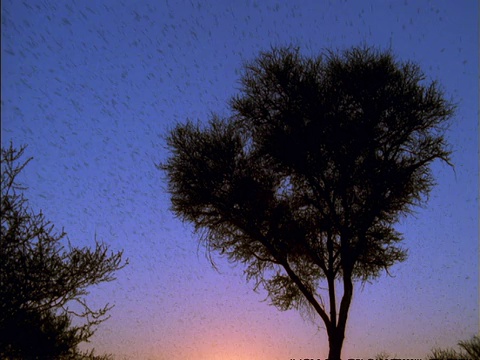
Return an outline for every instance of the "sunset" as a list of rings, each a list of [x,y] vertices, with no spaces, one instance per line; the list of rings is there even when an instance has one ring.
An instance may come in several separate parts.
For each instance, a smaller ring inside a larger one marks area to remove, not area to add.
[[[355,280],[342,349],[342,359],[374,359],[379,353],[402,359],[423,359],[435,348],[450,348],[479,334],[478,161],[478,1],[371,1],[275,1],[59,0],[3,0],[2,5],[2,43],[1,148],[26,146],[23,160],[34,157],[18,176],[31,209],[43,213],[56,229],[68,233],[63,244],[94,248],[96,239],[104,242],[112,253],[122,252],[127,265],[114,273],[115,280],[88,287],[86,298],[91,309],[114,305],[88,342],[81,342],[79,348],[112,355],[112,359],[181,360],[273,360],[326,359],[329,353],[329,339],[324,319],[295,297],[286,312],[274,306],[263,281],[247,280],[249,261],[229,260],[227,246],[199,240],[209,229],[199,220],[205,213],[189,211],[197,206],[193,195],[185,201],[172,178],[182,170],[172,155],[186,143],[171,141],[172,135],[188,133],[187,120],[205,130],[214,113],[221,119],[240,118],[230,105],[249,89],[241,82],[246,66],[274,48],[297,49],[302,56],[311,59],[348,50],[370,48],[393,55],[398,64],[413,62],[425,75],[422,86],[435,82],[445,101],[439,101],[445,114],[454,108],[444,136],[451,167],[440,152],[428,159],[434,184],[421,206],[413,206],[410,214],[400,215],[391,228],[404,235],[398,246],[407,252],[404,260],[401,253],[366,281]],[[328,284],[324,278],[315,289],[322,299],[329,299]],[[201,159],[184,167],[200,166],[187,186],[206,172]],[[240,198],[227,209],[246,208],[247,194],[232,193]],[[186,155],[196,153],[200,131],[192,131],[192,141]],[[274,274],[284,255],[276,255],[266,273]],[[277,155],[290,159],[298,150],[291,147]],[[337,277],[335,294],[340,300],[344,290]],[[248,159],[250,165],[262,171],[267,166]],[[271,124],[248,127],[252,133]],[[320,277],[313,269],[304,278]],[[252,217],[256,222],[258,206],[253,206]],[[321,63],[323,74],[329,69],[327,61]],[[238,99],[237,108],[251,109]],[[286,187],[295,185],[289,174]],[[247,136],[235,127],[237,137]],[[252,252],[258,261],[266,256]],[[175,206],[175,196],[185,207]],[[242,151],[253,145],[244,141]],[[303,138],[291,143],[304,145]],[[331,267],[339,258],[331,256]],[[365,183],[372,172],[365,171]]]

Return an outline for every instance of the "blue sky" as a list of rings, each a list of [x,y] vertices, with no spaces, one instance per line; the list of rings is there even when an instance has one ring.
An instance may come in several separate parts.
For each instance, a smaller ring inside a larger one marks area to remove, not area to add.
[[[170,212],[164,176],[154,165],[167,157],[164,136],[176,123],[190,119],[206,121],[212,112],[228,115],[227,100],[237,92],[240,66],[273,45],[299,45],[303,53],[312,56],[326,49],[344,49],[361,43],[393,51],[400,60],[412,60],[420,65],[430,80],[438,80],[448,97],[459,105],[447,136],[454,150],[452,157],[455,169],[436,162],[433,170],[438,182],[426,206],[398,224],[410,253],[407,261],[392,268],[392,278],[386,276],[356,289],[349,320],[343,357],[369,358],[382,351],[404,357],[423,357],[433,346],[449,346],[478,332],[478,2],[471,0],[448,1],[110,1],[27,1],[3,0],[2,5],[2,51],[1,116],[2,144],[28,145],[27,154],[34,158],[22,175],[32,207],[43,212],[59,229],[64,228],[73,244],[92,246],[95,235],[116,250],[123,249],[130,262],[114,282],[91,290],[91,304],[115,303],[111,319],[101,325],[89,346],[124,359],[283,359],[327,356],[327,337],[320,321],[312,322],[293,311],[280,312],[266,303],[264,292],[255,293],[242,275],[242,269],[217,258],[218,272],[212,269],[203,248],[199,247],[189,224],[181,224]]]

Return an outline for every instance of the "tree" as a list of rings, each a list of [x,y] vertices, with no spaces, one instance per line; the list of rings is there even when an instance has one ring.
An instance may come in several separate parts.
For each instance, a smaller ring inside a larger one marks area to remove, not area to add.
[[[125,266],[127,262],[122,262],[123,252],[108,254],[108,247],[97,241],[94,249],[74,247],[61,241],[66,237],[65,231],[55,232],[53,224],[46,220],[42,212],[36,214],[29,206],[23,192],[26,188],[17,182],[16,178],[31,159],[21,162],[25,148],[16,151],[11,143],[9,148],[2,148],[1,157],[1,196],[0,279],[0,357],[14,359],[59,358],[77,358],[86,357],[95,358],[92,353],[83,355],[77,348],[78,344],[87,340],[93,335],[96,326],[108,318],[109,305],[97,310],[90,308],[84,298],[88,293],[87,288],[93,285],[114,280],[113,273]],[[83,324],[72,327],[72,317],[83,320]]]
[[[436,359],[440,360],[455,359],[463,359],[480,360],[480,336],[477,335],[466,341],[460,341],[458,344],[461,349],[459,352],[453,349],[433,349],[431,353],[427,359],[431,360]]]
[[[241,80],[240,93],[230,101],[231,115],[224,118],[213,115],[206,127],[189,121],[174,127],[166,139],[170,157],[158,167],[166,172],[173,211],[184,221],[191,222],[209,250],[226,255],[230,261],[244,264],[246,278],[265,288],[272,304],[281,310],[308,309],[324,321],[329,341],[329,359],[340,359],[349,309],[356,280],[364,282],[376,277],[396,263],[406,259],[406,250],[399,246],[403,236],[393,227],[400,217],[409,214],[414,206],[422,204],[434,183],[429,165],[438,158],[449,164],[450,152],[444,134],[455,107],[444,98],[436,82],[427,83],[420,67],[410,62],[399,63],[391,53],[361,47],[313,58],[303,57],[297,48],[278,48],[260,54],[258,58],[245,65]]]

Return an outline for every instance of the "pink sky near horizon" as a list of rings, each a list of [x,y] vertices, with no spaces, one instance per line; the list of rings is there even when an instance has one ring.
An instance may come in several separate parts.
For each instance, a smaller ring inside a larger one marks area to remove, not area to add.
[[[93,289],[88,299],[94,307],[114,302],[111,318],[100,326],[87,348],[114,354],[116,359],[281,360],[327,357],[329,345],[320,319],[310,320],[295,311],[281,312],[269,305],[262,290],[255,294],[252,284],[246,283],[242,268],[215,256],[219,271],[214,270],[188,224],[183,224],[171,214],[164,176],[154,165],[166,158],[164,137],[169,128],[189,118],[206,121],[211,112],[227,113],[227,100],[237,92],[241,64],[274,45],[298,44],[303,53],[314,55],[326,49],[343,49],[360,43],[392,50],[400,59],[418,62],[430,80],[436,79],[459,106],[447,136],[454,150],[452,157],[455,169],[436,162],[433,169],[438,183],[424,208],[417,209],[416,215],[403,219],[397,228],[405,234],[404,246],[410,251],[408,260],[391,268],[391,274],[355,288],[343,353],[344,358],[371,358],[383,351],[402,358],[422,358],[434,347],[454,346],[458,341],[467,339],[479,332],[478,209],[478,2],[473,0],[445,1],[187,1],[89,1],[84,0],[28,1],[2,0],[2,41],[1,128],[2,144],[28,145],[26,154],[35,158],[22,173],[31,207],[44,213],[60,230],[63,226],[72,244],[93,245],[95,235],[130,259],[128,267],[119,272],[117,280]]]

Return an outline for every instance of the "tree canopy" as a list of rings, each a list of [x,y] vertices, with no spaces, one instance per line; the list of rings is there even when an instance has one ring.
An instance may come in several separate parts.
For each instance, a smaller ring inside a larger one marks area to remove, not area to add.
[[[23,193],[26,187],[19,183],[17,177],[31,159],[22,162],[25,148],[15,149],[11,143],[9,148],[2,148],[1,157],[1,212],[0,263],[0,356],[12,359],[22,358],[81,358],[81,353],[76,346],[80,343],[86,341],[93,335],[96,326],[108,318],[109,304],[100,309],[91,309],[85,299],[89,286],[114,280],[114,273],[126,265],[122,252],[113,253],[108,251],[108,246],[97,241],[94,249],[75,247],[63,240],[67,234],[63,231],[57,232],[42,212],[35,212],[28,206],[28,202]],[[72,326],[72,318],[76,318],[79,325]]]
[[[389,52],[357,47],[341,52],[329,51],[317,57],[304,57],[297,48],[287,47],[263,52],[253,61],[245,64],[240,81],[240,92],[230,100],[231,115],[224,118],[213,115],[206,126],[190,121],[176,126],[166,139],[171,156],[159,167],[166,172],[173,210],[180,218],[193,224],[210,251],[226,255],[231,261],[245,264],[246,277],[266,289],[272,304],[282,310],[310,308],[322,318],[328,332],[331,359],[340,358],[354,281],[367,281],[378,276],[394,264],[406,259],[406,250],[401,247],[402,235],[394,227],[399,218],[410,213],[414,206],[422,204],[434,184],[430,165],[437,159],[450,164],[450,150],[444,135],[455,107],[447,100],[436,82],[428,82],[420,67],[411,62],[400,62]],[[337,300],[336,286],[342,287],[342,298]],[[322,292],[321,285],[326,283],[328,291]]]

